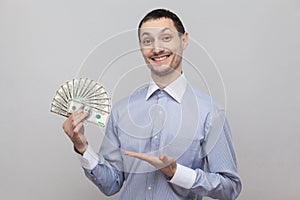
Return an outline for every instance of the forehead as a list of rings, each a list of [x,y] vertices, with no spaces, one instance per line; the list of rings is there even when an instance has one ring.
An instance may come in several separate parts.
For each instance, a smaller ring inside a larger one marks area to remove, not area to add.
[[[158,32],[162,30],[169,30],[173,32],[177,32],[177,30],[172,20],[168,18],[158,18],[160,19],[150,20],[149,20],[143,23],[141,27],[141,34],[145,33],[145,32],[149,33],[153,33]]]

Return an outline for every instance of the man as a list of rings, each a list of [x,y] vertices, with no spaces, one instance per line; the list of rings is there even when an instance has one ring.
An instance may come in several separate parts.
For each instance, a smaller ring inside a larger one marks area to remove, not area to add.
[[[151,72],[152,82],[147,86],[136,91],[127,98],[114,105],[108,123],[105,136],[99,154],[95,153],[88,144],[84,133],[83,120],[89,115],[80,110],[72,114],[63,124],[63,129],[73,142],[75,151],[79,154],[83,169],[88,178],[95,183],[102,192],[107,195],[112,195],[120,191],[124,182],[124,187],[120,195],[120,199],[200,199],[204,196],[225,200],[236,199],[241,190],[241,182],[237,172],[236,159],[228,123],[224,117],[224,111],[213,103],[210,97],[192,88],[185,79],[182,68],[182,55],[188,44],[188,34],[185,30],[179,18],[172,12],[162,9],[158,9],[150,12],[140,21],[138,34],[141,52]]]

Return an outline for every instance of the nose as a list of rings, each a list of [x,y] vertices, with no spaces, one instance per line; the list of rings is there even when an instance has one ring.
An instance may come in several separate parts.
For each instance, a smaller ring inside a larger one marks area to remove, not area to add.
[[[153,49],[153,53],[158,54],[162,52],[163,51],[164,51],[163,47],[160,42],[156,40],[154,43]]]

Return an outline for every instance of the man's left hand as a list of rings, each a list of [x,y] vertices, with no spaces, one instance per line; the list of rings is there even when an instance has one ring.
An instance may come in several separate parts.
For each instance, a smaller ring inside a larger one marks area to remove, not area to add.
[[[124,154],[129,156],[137,158],[145,161],[149,163],[158,169],[171,179],[174,175],[176,171],[177,167],[177,164],[175,159],[171,157],[164,155],[163,154],[158,157],[156,156],[145,154],[128,151],[125,151]]]

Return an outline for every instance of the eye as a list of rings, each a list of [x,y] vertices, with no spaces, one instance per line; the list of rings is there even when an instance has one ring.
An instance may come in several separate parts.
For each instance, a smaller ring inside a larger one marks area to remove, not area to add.
[[[171,35],[164,35],[162,38],[163,41],[167,42],[171,41],[172,37]]]
[[[143,45],[148,46],[152,44],[152,40],[150,38],[146,38],[142,40]]]

